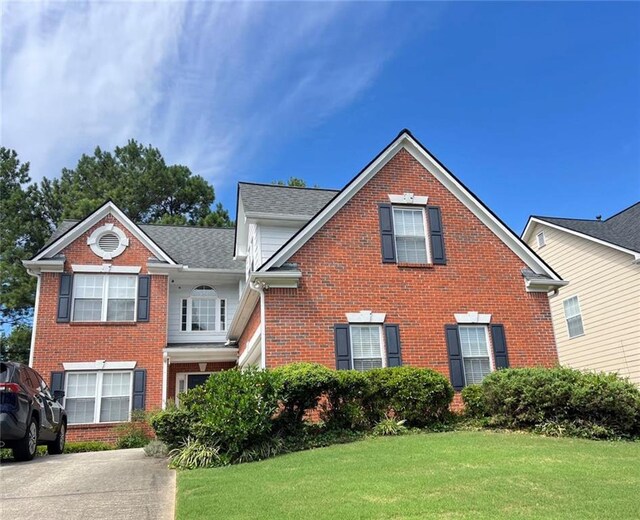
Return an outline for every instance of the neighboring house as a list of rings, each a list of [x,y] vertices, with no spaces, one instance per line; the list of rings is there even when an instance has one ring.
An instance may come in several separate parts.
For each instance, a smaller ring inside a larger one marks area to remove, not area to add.
[[[619,373],[640,385],[640,201],[632,206],[605,220],[587,220],[534,216],[530,217],[522,237],[559,275],[570,281],[570,285],[560,291],[560,295],[550,300],[560,363],[576,368]]]
[[[113,438],[113,424],[128,419],[131,411],[159,409],[186,389],[203,382],[210,372],[236,366],[272,367],[296,361],[316,362],[340,369],[409,365],[433,368],[448,376],[457,390],[479,381],[493,369],[509,366],[554,366],[557,358],[547,294],[566,283],[436,159],[405,130],[340,191],[239,183],[236,230],[134,224],[110,201],[80,222],[63,222],[44,249],[24,265],[39,279],[30,364],[51,380],[52,388],[65,390],[71,438]]]

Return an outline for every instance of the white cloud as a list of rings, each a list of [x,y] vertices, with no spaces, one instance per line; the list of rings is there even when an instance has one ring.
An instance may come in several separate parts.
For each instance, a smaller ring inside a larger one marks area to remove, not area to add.
[[[182,162],[218,184],[238,180],[233,177],[260,147],[277,145],[289,134],[313,127],[350,103],[370,85],[398,43],[392,45],[375,35],[374,28],[383,23],[387,6],[375,4],[305,4],[144,2],[4,4],[2,10],[2,144],[17,149],[23,159],[32,161],[32,177],[55,176],[63,166],[74,166],[81,152],[91,152],[96,144],[109,149],[133,137],[159,147],[169,162]]]

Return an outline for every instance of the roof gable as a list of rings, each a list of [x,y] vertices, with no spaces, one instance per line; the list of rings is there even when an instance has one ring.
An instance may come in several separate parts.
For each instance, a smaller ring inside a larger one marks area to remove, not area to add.
[[[636,259],[640,258],[640,202],[639,202],[605,220],[575,219],[531,215],[522,234],[523,240],[529,240],[536,225],[547,226],[614,249],[633,255]]]
[[[465,206],[529,267],[536,273],[545,275],[554,280],[561,280],[560,276],[535,253],[503,222],[422,145],[408,130],[404,130],[383,150],[308,222],[266,262],[260,267],[259,272],[280,267],[314,235],[327,222],[402,149],[408,152],[434,177]]]
[[[55,238],[33,257],[32,261],[38,261],[49,258],[54,256],[76,240],[92,227],[108,215],[112,215],[117,220],[159,260],[172,265],[177,263],[159,246],[137,225],[132,221],[111,201],[107,201],[106,203],[83,219],[74,224],[72,221],[64,221],[65,230],[56,237],[57,229],[53,236]]]

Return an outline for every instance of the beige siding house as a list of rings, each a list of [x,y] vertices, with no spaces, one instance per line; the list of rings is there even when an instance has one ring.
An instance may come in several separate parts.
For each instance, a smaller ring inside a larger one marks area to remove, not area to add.
[[[559,358],[561,364],[581,369],[616,372],[640,385],[640,202],[605,220],[582,220],[531,216],[521,238],[564,279],[570,283],[550,299]]]

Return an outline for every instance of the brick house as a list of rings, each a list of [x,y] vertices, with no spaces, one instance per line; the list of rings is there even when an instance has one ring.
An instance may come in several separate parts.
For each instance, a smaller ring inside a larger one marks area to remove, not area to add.
[[[313,361],[343,370],[407,364],[434,368],[449,377],[456,390],[479,381],[493,369],[509,366],[550,366],[558,363],[548,296],[566,283],[410,134],[406,129],[340,191],[239,183],[235,229],[224,229],[134,224],[110,201],[81,221],[63,221],[42,251],[24,265],[39,279],[30,364],[51,381],[52,388],[65,390],[71,439],[113,439],[113,425],[128,420],[133,409],[153,410],[179,398],[181,392],[203,382],[211,372],[235,366],[273,367],[295,361]]]

